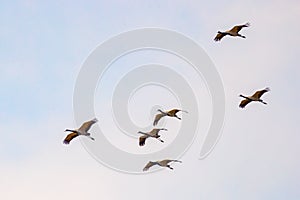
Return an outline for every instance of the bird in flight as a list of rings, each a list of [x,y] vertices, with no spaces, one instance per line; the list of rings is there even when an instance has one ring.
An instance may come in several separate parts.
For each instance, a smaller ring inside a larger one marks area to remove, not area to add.
[[[238,36],[239,37],[246,38],[246,37],[240,34],[239,33],[240,30],[245,27],[249,27],[250,25],[250,23],[248,23],[241,25],[237,25],[235,26],[230,30],[224,32],[218,31],[218,33],[214,39],[216,41],[220,41],[224,36],[229,35],[234,37]]]
[[[181,111],[187,113],[189,112],[183,110],[177,109],[173,109],[165,112],[159,109],[157,111],[161,112],[160,113],[156,115],[153,123],[153,126],[155,126],[159,123],[158,122],[161,118],[166,116],[171,117],[175,117],[180,120],[182,119],[176,115],[179,111]]]
[[[265,102],[261,99],[260,99],[263,94],[271,90],[269,88],[265,88],[265,89],[257,91],[251,96],[247,96],[249,97],[243,95],[239,95],[239,96],[244,98],[244,100],[242,100],[239,106],[241,108],[243,108],[248,104],[253,101],[262,102],[260,103],[267,104],[266,102]]]
[[[83,123],[80,127],[80,128],[74,130],[66,129],[65,132],[71,132],[71,133],[67,135],[63,142],[65,144],[69,144],[71,140],[80,135],[86,136],[93,140],[95,139],[89,135],[91,134],[87,132],[89,131],[88,130],[92,127],[91,126],[97,122],[99,121],[95,118],[91,120]]]
[[[155,165],[157,165],[161,167],[166,167],[172,170],[174,169],[168,164],[172,162],[177,162],[181,163],[183,162],[179,160],[175,160],[165,159],[166,160],[156,161],[149,161],[145,167],[144,166],[143,171],[148,171],[148,169]]]
[[[145,144],[146,139],[150,137],[155,138],[161,142],[165,142],[164,141],[160,139],[160,135],[158,135],[159,131],[163,130],[166,131],[168,130],[164,128],[155,128],[151,130],[152,131],[146,133],[144,132],[139,131],[138,133],[143,134],[139,139],[139,146],[144,146]]]

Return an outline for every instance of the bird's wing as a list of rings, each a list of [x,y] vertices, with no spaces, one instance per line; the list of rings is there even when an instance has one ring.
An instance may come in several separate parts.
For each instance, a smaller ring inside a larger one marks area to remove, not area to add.
[[[143,171],[147,171],[151,166],[152,168],[152,166],[157,164],[158,163],[154,162],[149,161],[145,167],[144,166]]]
[[[139,146],[144,146],[145,144],[145,142],[148,137],[149,136],[144,135],[140,137],[139,140]]]
[[[156,135],[157,135],[160,130],[161,129],[156,128],[152,129],[149,133],[149,135],[155,136]]]
[[[182,163],[182,161],[178,160],[168,159],[163,160],[158,162],[163,166],[166,166],[168,163],[173,162],[177,162]]]
[[[249,99],[246,99],[242,100],[239,106],[240,108],[244,108],[247,104],[251,102]]]
[[[258,91],[255,92],[252,96],[253,98],[257,98],[258,99],[265,93],[271,90],[269,88],[265,88],[265,89]]]
[[[94,123],[98,122],[98,121],[95,117],[94,119],[86,122],[82,124],[80,128],[78,130],[81,132],[85,132],[89,130]]]
[[[227,34],[221,33],[219,33],[215,36],[214,41],[219,41]]]
[[[65,144],[69,144],[71,140],[78,136],[78,133],[73,132],[69,134],[68,134],[64,140],[63,143]]]
[[[174,109],[172,110],[171,110],[167,112],[169,115],[174,116],[177,112],[182,111],[178,109]]]
[[[156,115],[153,123],[153,126],[156,126],[158,122],[161,118],[165,116],[164,114],[160,113]]]
[[[241,25],[237,25],[235,26],[230,30],[227,32],[233,32],[238,33],[242,28],[250,26],[250,23],[248,23]]]

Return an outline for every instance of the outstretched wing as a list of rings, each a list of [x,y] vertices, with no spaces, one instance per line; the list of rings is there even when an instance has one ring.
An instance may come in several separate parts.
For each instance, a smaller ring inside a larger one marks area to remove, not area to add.
[[[153,123],[153,126],[156,126],[157,125],[159,120],[166,115],[163,115],[165,114],[160,113],[156,115]]]
[[[269,88],[265,88],[265,89],[258,91],[254,92],[256,93],[252,95],[253,98],[257,98],[258,99],[265,93],[271,90]]]
[[[149,161],[151,162],[146,163],[148,164],[143,168],[143,171],[147,171],[148,169],[154,165],[158,164],[154,162]]]
[[[78,130],[81,132],[87,132],[91,127],[94,123],[95,123],[99,121],[95,118],[82,124],[80,128]]]
[[[139,146],[144,146],[145,144],[145,142],[148,137],[149,136],[144,135],[140,137],[139,140]]]
[[[241,29],[245,27],[249,27],[250,25],[250,23],[247,23],[243,25],[237,25],[235,26],[230,30],[227,32],[233,32],[238,33]]]
[[[239,106],[240,108],[244,108],[247,104],[251,102],[251,101],[247,99],[243,99],[245,100],[242,100]]]
[[[227,34],[223,33],[219,33],[215,36],[214,41],[219,41]]]
[[[78,136],[78,133],[73,132],[69,134],[68,134],[64,140],[63,143],[65,144],[69,144],[71,140]]]

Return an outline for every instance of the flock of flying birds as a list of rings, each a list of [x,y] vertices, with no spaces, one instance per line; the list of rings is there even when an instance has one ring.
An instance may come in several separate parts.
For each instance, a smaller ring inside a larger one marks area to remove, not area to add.
[[[91,127],[94,124],[99,121],[95,118],[91,120],[83,123],[79,128],[74,130],[66,129],[65,132],[71,132],[66,137],[63,142],[64,144],[68,144],[75,138],[80,135],[85,136],[91,139],[91,140],[95,140],[88,131]],[[245,108],[245,106],[251,102],[259,102],[264,104],[268,104],[261,99],[262,95],[270,90],[269,87],[261,90],[257,91],[251,96],[238,95],[243,98],[239,105],[240,108]],[[137,133],[143,135],[139,137],[139,146],[144,146],[148,138],[153,138],[163,143],[164,141],[160,138],[159,131],[167,131],[167,128],[154,128],[148,132],[142,132],[140,131]],[[214,39],[216,41],[220,41],[223,37],[228,36],[247,38],[239,33],[240,30],[245,27],[249,27],[251,25],[247,22],[246,24],[234,26],[232,29],[223,32],[219,31]],[[179,109],[174,109],[167,111],[163,111],[158,109],[159,114],[156,114],[153,124],[153,127],[157,125],[161,118],[166,117],[173,117],[181,120],[181,118],[176,114],[181,111],[187,113],[189,112]],[[155,165],[162,167],[166,167],[173,170],[173,169],[170,165],[171,162],[177,162],[181,163],[183,161],[168,159],[157,161],[149,161],[143,169],[143,171],[147,171],[150,168]]]

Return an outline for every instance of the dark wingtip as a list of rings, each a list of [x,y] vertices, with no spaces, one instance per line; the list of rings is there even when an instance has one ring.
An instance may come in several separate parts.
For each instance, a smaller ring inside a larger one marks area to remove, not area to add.
[[[145,144],[145,142],[139,142],[139,146],[144,146]]]
[[[63,144],[64,144],[68,145],[70,142],[65,140],[64,139]]]

